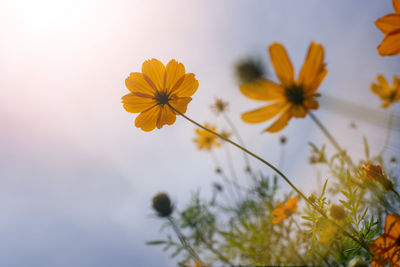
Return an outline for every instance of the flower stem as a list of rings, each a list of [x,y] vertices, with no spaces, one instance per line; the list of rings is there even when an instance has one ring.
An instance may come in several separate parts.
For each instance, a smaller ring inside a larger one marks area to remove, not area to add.
[[[329,218],[326,214],[303,194],[284,174],[278,169],[270,163],[259,156],[250,151],[238,144],[212,130],[207,128],[193,120],[188,117],[181,112],[176,109],[168,103],[166,104],[177,113],[183,117],[190,122],[203,129],[215,135],[225,141],[233,145],[255,158],[263,163],[269,167],[273,170],[286,181],[286,183],[310,205],[319,213],[325,218],[337,226],[343,233],[345,235],[362,246],[365,249],[369,252],[368,246],[363,242],[359,240],[349,233],[334,221]]]
[[[171,216],[168,216],[167,218],[171,224],[180,241],[182,245],[188,252],[195,262],[197,262],[202,265],[202,261],[201,261],[199,256],[198,255],[190,245],[189,245],[184,236],[180,231],[179,227],[177,226],[175,222]]]
[[[345,155],[344,152],[345,152],[341,147],[339,144],[322,123],[311,111],[308,111],[308,113],[312,119],[322,131],[326,136],[338,152],[338,153],[342,154],[345,158],[345,159],[352,168],[354,168],[354,165],[350,158]]]

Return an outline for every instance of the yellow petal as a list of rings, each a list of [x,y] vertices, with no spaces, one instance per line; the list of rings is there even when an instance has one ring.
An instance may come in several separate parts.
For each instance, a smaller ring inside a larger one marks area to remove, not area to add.
[[[326,69],[324,69],[320,72],[319,73],[314,80],[314,82],[311,86],[308,92],[308,93],[312,94],[316,93],[315,92],[318,88],[324,79],[328,72],[328,70]]]
[[[166,89],[168,93],[174,86],[178,81],[180,79],[185,75],[185,68],[183,64],[181,63],[179,63],[173,59],[167,64],[166,69]]]
[[[381,56],[391,56],[396,55],[400,53],[400,29],[399,29],[387,35],[381,43],[377,48],[378,51]]]
[[[304,101],[304,106],[308,109],[318,109],[319,105],[317,101],[313,99],[306,99],[308,100]]]
[[[271,61],[274,67],[276,74],[283,85],[290,85],[294,83],[294,72],[292,64],[287,54],[285,49],[282,44],[278,43],[273,43],[273,44],[269,46],[269,50]]]
[[[248,112],[242,114],[242,120],[248,123],[257,123],[266,121],[278,115],[287,104],[284,102],[280,102],[265,106],[255,110]]]
[[[144,131],[152,131],[156,126],[157,121],[159,114],[160,106],[158,105],[146,111],[139,114],[136,118],[135,122],[135,126],[142,129]]]
[[[148,109],[157,104],[157,102],[153,99],[152,98],[140,97],[131,93],[122,97],[122,100],[123,106],[127,112],[133,113],[137,113],[142,112]]]
[[[400,15],[398,14],[389,14],[385,16],[380,18],[375,21],[375,24],[383,33],[387,34],[393,31],[400,29]]]
[[[159,115],[157,120],[157,124],[156,125],[158,129],[162,128],[165,124],[171,125],[175,122],[176,118],[175,112],[169,107],[166,105],[162,106],[164,107],[160,107]]]
[[[136,73],[130,73],[130,75],[125,81],[126,87],[132,92],[138,92],[150,95],[154,95],[154,89],[148,84],[144,78],[143,74],[135,72]]]
[[[400,0],[394,0],[392,1],[393,5],[393,6],[395,13],[400,14]]]
[[[292,105],[290,109],[291,114],[293,117],[300,118],[304,118],[306,116],[307,112],[304,106],[302,105]]]
[[[309,47],[309,49],[306,58],[299,75],[298,83],[304,86],[306,91],[315,91],[319,85],[322,81],[326,74],[324,71],[325,70],[324,57],[324,49],[322,45],[312,42]]]
[[[170,105],[180,112],[184,114],[186,112],[188,103],[193,99],[190,97],[174,97],[169,101]]]
[[[279,100],[284,98],[284,88],[279,85],[273,82],[266,80],[260,80],[251,83],[247,83],[240,85],[240,89],[241,93],[251,99],[257,100],[270,101],[275,100]]]
[[[181,83],[178,82],[171,91],[179,97],[189,97],[193,95],[197,90],[199,85],[198,81],[195,79],[195,75],[192,73],[187,73],[189,74],[185,74],[183,79]]]
[[[142,65],[142,71],[144,75],[145,80],[151,85],[153,84],[157,90],[162,91],[165,89],[165,66],[159,60],[155,59],[150,59],[152,60],[146,60]]]
[[[271,126],[264,130],[264,132],[266,131],[271,133],[275,133],[278,132],[284,128],[288,123],[291,118],[291,115],[289,111],[287,111],[283,113]]]

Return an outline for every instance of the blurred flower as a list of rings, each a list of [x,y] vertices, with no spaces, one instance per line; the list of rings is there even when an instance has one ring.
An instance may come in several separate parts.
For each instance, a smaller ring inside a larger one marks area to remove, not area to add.
[[[221,145],[218,140],[217,136],[207,131],[202,129],[196,128],[195,132],[196,132],[197,137],[193,140],[197,145],[199,150],[200,150],[204,149],[209,151],[214,147],[218,147]],[[205,127],[215,132],[216,130],[216,126],[205,123]]]
[[[386,216],[385,226],[384,230],[384,234],[378,237],[369,247],[371,253],[375,256],[371,262],[371,266],[385,266],[388,264],[391,266],[400,266],[400,215],[396,214],[391,214]]]
[[[297,211],[297,203],[299,199],[298,197],[293,197],[295,198],[289,198],[286,205],[284,203],[280,202],[278,204],[278,208],[275,208],[272,212],[272,214],[276,216],[272,221],[273,224],[277,224],[281,222],[285,219],[287,218]]]
[[[241,84],[244,83],[249,83],[254,82],[262,78],[265,72],[263,67],[260,61],[251,58],[249,59],[243,60],[239,62],[236,66],[236,72],[238,79]]]
[[[355,256],[352,260],[351,259],[348,265],[348,267],[368,267],[368,265],[366,261],[364,260],[359,256]]]
[[[166,217],[170,216],[173,211],[173,206],[171,203],[169,196],[165,193],[162,192],[155,195],[152,200],[152,205],[153,209],[157,212],[158,216],[162,217]]]
[[[397,161],[396,157],[392,156],[393,157],[390,157],[389,161],[391,161],[389,162],[393,164],[397,163]]]
[[[379,96],[380,99],[384,101],[384,102],[381,106],[382,108],[386,108],[390,106],[392,104],[400,100],[400,80],[398,76],[394,76],[393,81],[393,85],[391,88],[386,78],[382,75],[378,75],[377,78],[377,83],[372,83],[370,88],[373,93]]]
[[[336,229],[333,225],[329,224],[320,230],[317,230],[319,237],[318,241],[321,243],[326,243],[330,242],[333,238],[335,234],[336,230]]]
[[[218,114],[222,113],[227,110],[228,106],[228,102],[225,102],[221,99],[217,98],[214,103],[214,104],[210,106],[211,110],[217,115],[220,115]]]
[[[183,64],[173,60],[168,63],[166,67],[157,59],[146,60],[142,65],[142,73],[134,72],[125,80],[126,87],[132,92],[122,97],[123,106],[127,112],[134,113],[140,113],[135,120],[135,126],[145,131],[152,131],[156,126],[159,130],[166,124],[171,125],[175,122],[177,113],[168,105],[170,105],[180,112],[185,114],[188,103],[192,100],[191,96],[197,91],[198,83],[193,73],[189,73],[185,74],[185,68]]]
[[[220,184],[216,182],[214,182],[213,185],[213,187],[216,191],[221,192],[223,191],[223,186]]]
[[[193,264],[188,263],[183,266],[187,267],[208,267],[208,265],[201,262],[196,262]]]
[[[392,0],[393,2],[394,14],[389,14],[376,20],[375,24],[385,35],[385,37],[381,43],[377,48],[378,52],[381,56],[391,56],[396,55],[400,53],[400,0]]]
[[[363,170],[366,176],[367,177],[379,183],[387,190],[392,190],[394,187],[393,183],[383,174],[382,169],[379,165],[375,165],[368,163],[367,163],[363,166]]]
[[[284,145],[287,141],[287,137],[285,136],[281,136],[280,139],[279,138],[281,144]]]
[[[316,91],[327,74],[324,61],[324,49],[322,45],[312,42],[310,45],[306,58],[297,80],[295,82],[293,67],[284,47],[278,43],[271,44],[269,48],[270,57],[276,73],[280,81],[280,85],[265,79],[260,79],[251,83],[245,83],[240,86],[241,92],[247,97],[255,100],[270,101],[275,101],[274,103],[246,113],[242,114],[243,121],[250,123],[260,123],[271,119],[280,114],[280,116],[271,126],[264,130],[272,133],[278,132],[284,128],[292,117],[303,118],[306,116],[309,109],[318,109],[318,103],[314,98],[320,96]]]
[[[226,130],[222,130],[220,133],[220,135],[228,139],[229,139],[232,134],[231,132]]]
[[[342,220],[346,217],[346,213],[343,207],[343,206],[335,204],[331,204],[329,208],[329,215],[336,220]]]

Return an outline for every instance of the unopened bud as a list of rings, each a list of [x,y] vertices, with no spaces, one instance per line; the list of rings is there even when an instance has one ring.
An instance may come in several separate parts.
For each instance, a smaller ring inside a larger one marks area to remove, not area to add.
[[[343,207],[343,206],[338,205],[334,204],[331,204],[329,210],[329,215],[333,218],[337,220],[342,220],[346,217],[346,213]]]

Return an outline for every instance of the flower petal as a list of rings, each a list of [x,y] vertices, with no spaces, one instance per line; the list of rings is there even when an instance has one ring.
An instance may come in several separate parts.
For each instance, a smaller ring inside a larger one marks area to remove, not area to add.
[[[391,214],[386,216],[385,227],[385,234],[396,238],[400,238],[400,215],[396,214]]]
[[[157,121],[159,115],[160,105],[158,105],[146,111],[139,114],[136,118],[135,122],[135,126],[142,129],[144,131],[151,131],[156,127]]]
[[[188,103],[193,99],[190,97],[175,97],[169,101],[169,104],[173,107],[180,112],[184,114],[186,112]]]
[[[179,63],[174,59],[170,61],[169,62],[166,67],[166,88],[167,92],[171,92],[170,91],[179,80],[180,79],[185,75],[185,68],[183,64],[181,63]]]
[[[165,67],[162,62],[156,59],[152,59],[150,60],[146,60],[142,65],[142,71],[144,75],[145,80],[151,85],[153,84],[155,86],[156,90],[163,91],[165,88]]]
[[[141,97],[131,93],[122,97],[122,100],[123,106],[127,112],[133,113],[137,113],[142,112],[148,109],[157,104],[157,103],[154,99],[145,97]]]
[[[395,13],[400,14],[400,0],[392,0],[393,6]]]
[[[305,107],[302,105],[292,105],[290,109],[291,116],[298,118],[303,118],[307,115],[307,111]]]
[[[375,25],[385,34],[387,34],[396,30],[400,29],[400,14],[389,14],[385,16],[380,18],[375,21]]]
[[[312,99],[306,99],[308,100],[304,101],[304,103],[303,103],[306,108],[309,109],[318,109],[319,105],[319,104],[316,100]]]
[[[265,80],[259,80],[251,83],[247,83],[240,85],[240,89],[241,93],[251,99],[258,100],[268,101],[275,100],[279,100],[284,98],[284,88],[277,84],[271,81]]]
[[[309,47],[308,52],[306,58],[299,75],[298,83],[304,86],[306,91],[314,92],[318,87],[324,78],[326,74],[324,60],[324,49],[322,45],[312,42]]]
[[[162,128],[164,124],[172,125],[176,120],[176,115],[174,111],[169,107],[167,105],[163,105],[165,106],[160,107],[159,114],[156,125],[158,129]]]
[[[274,133],[278,132],[284,128],[288,123],[291,118],[291,115],[289,111],[285,111],[272,125],[263,131],[264,132],[268,131],[266,132]]]
[[[378,52],[381,56],[391,56],[396,55],[400,53],[400,29],[395,31],[394,31],[387,35],[381,43],[377,48]]]
[[[242,114],[242,120],[248,123],[257,123],[266,121],[274,117],[280,113],[287,103],[283,102],[280,102],[276,103],[259,108]]]
[[[154,95],[155,91],[154,90],[146,81],[142,73],[134,72],[136,73],[130,73],[130,75],[125,81],[126,87],[132,92],[138,92],[151,95]]]
[[[269,46],[269,50],[270,58],[275,70],[276,74],[283,85],[290,85],[294,83],[294,72],[292,64],[287,54],[285,49],[282,44],[278,43],[273,43],[273,44]]]
[[[179,97],[189,97],[193,95],[197,90],[199,85],[198,81],[195,79],[195,75],[192,73],[187,73],[189,74],[185,74],[183,80],[177,82],[171,90],[171,91]]]

